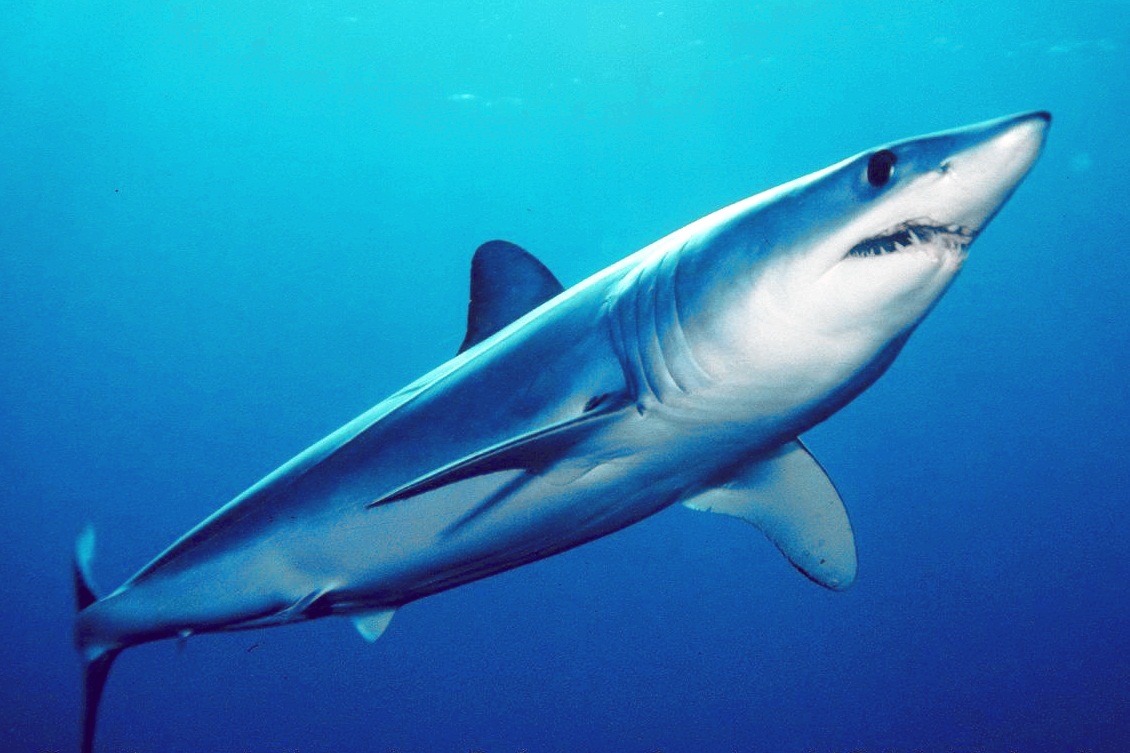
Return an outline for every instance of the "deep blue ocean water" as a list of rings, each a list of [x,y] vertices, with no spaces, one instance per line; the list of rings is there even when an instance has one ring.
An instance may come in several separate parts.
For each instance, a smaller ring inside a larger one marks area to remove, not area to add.
[[[405,607],[376,645],[364,644],[345,620],[139,646],[118,660],[102,710],[99,749],[107,753],[776,752],[1109,752],[1130,751],[1130,420],[1128,288],[1130,6],[1123,0],[1072,3],[731,1],[423,2],[28,2],[5,8],[0,31],[0,751],[68,751],[76,748],[79,688],[69,564],[74,536],[89,522],[99,531],[96,577],[111,589],[199,520],[283,461],[452,354],[463,336],[469,255],[482,240],[503,237],[530,248],[569,285],[709,211],[882,142],[1039,107],[1056,117],[1042,161],[978,242],[961,277],[877,386],[806,438],[845,496],[862,562],[855,587],[832,594],[801,578],[755,530],[734,521],[673,508],[605,540]]]

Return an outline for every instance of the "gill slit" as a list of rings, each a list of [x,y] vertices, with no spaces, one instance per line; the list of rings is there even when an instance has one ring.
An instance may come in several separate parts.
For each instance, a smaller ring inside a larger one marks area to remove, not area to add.
[[[689,395],[714,381],[697,362],[687,339],[678,310],[677,281],[680,246],[653,254],[629,271],[620,281],[607,302],[610,328],[616,353],[638,409],[642,413],[652,404],[668,404],[671,399]]]
[[[661,320],[668,325],[661,331],[659,341],[665,363],[674,380],[684,394],[688,394],[712,384],[713,379],[698,362],[687,338],[680,314],[680,302],[678,296],[679,261],[685,244],[676,251],[667,253],[660,261],[660,279],[662,283],[665,303],[664,310],[665,316]],[[658,304],[656,310],[656,320],[660,321]]]

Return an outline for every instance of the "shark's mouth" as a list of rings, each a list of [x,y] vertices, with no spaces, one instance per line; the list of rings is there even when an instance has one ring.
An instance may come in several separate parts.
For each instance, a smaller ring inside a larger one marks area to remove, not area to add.
[[[852,248],[848,253],[847,257],[866,257],[912,250],[930,251],[935,253],[964,252],[976,236],[973,230],[959,225],[949,225],[943,226],[920,220],[913,220],[901,224],[880,235],[863,241]]]

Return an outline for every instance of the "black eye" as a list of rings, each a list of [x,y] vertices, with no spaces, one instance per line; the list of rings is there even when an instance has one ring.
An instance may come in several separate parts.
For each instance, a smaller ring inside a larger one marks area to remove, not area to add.
[[[897,156],[889,150],[884,149],[875,153],[870,157],[867,168],[867,179],[872,186],[881,187],[885,185],[892,176],[894,166],[897,161]]]

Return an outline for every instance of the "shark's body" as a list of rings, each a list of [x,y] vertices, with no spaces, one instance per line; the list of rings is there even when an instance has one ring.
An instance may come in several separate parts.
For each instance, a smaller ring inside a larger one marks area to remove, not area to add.
[[[91,751],[96,708],[111,661],[125,647],[163,638],[281,624],[328,615],[351,616],[364,636],[375,640],[396,608],[413,600],[560,552],[623,528],[677,502],[742,517],[763,529],[801,571],[826,587],[845,588],[855,577],[855,555],[850,526],[836,490],[796,437],[842,407],[878,378],[958,271],[969,243],[1026,174],[1041,147],[1048,115],[1035,113],[896,144],[851,159],[703,218],[565,291],[533,258],[507,243],[486,244],[476,256],[467,340],[461,353],[284,465],[188,533],[113,593],[99,600],[88,583],[89,540],[81,540],[75,572],[79,607],[75,638],[87,668],[82,749]]]

